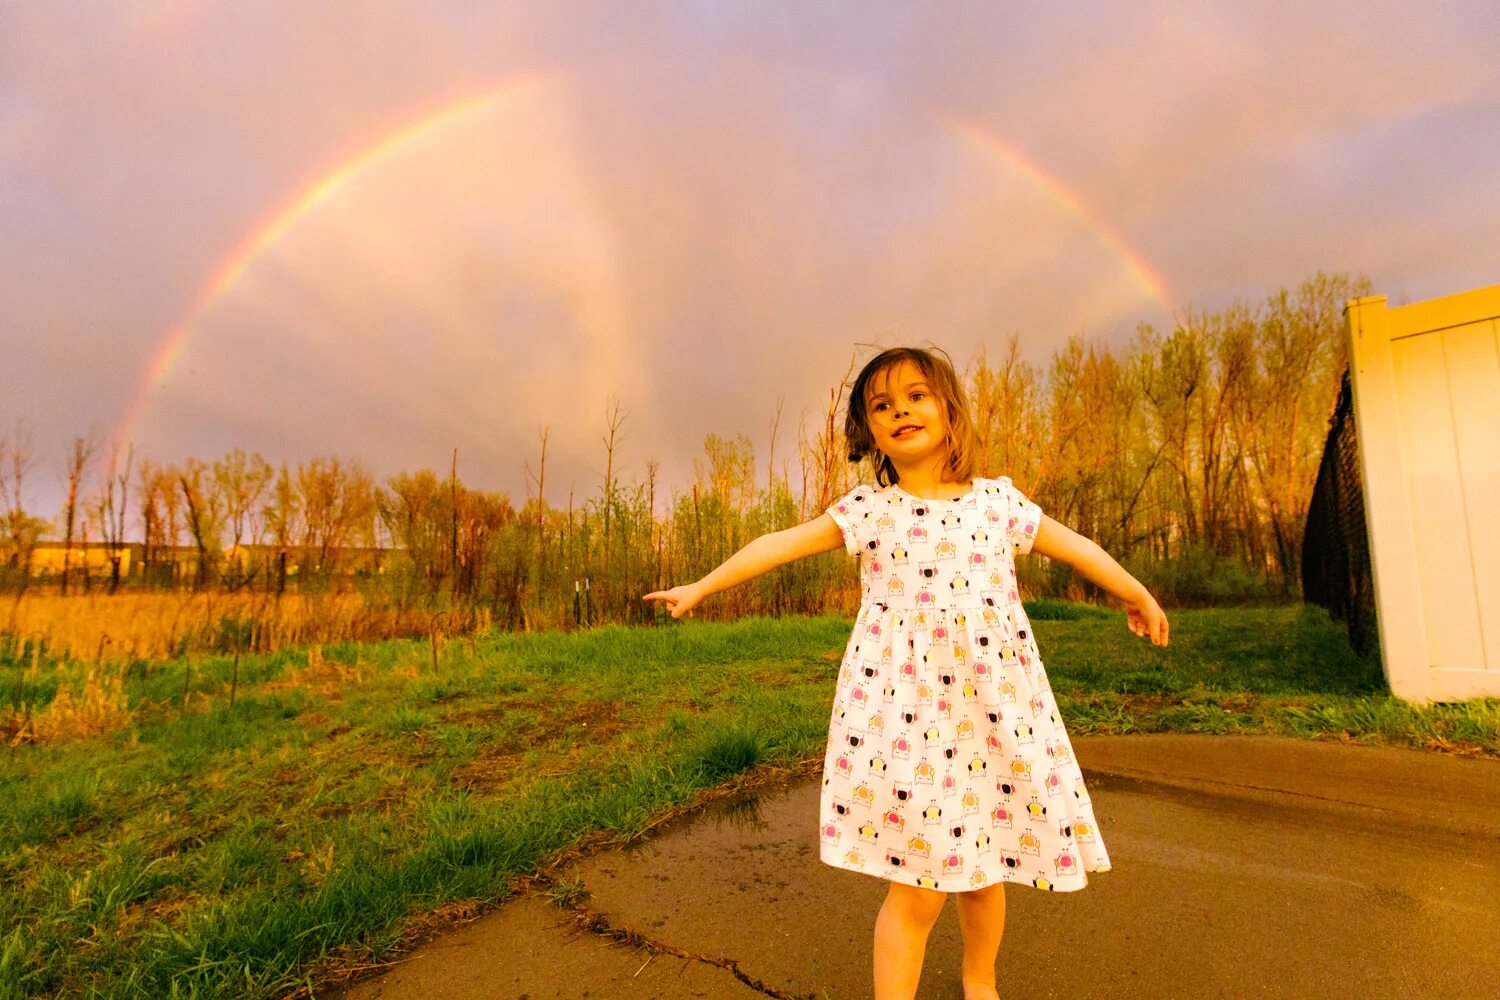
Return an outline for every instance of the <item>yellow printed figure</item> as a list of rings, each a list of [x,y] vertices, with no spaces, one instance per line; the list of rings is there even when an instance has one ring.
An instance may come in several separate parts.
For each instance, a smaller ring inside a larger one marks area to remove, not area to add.
[[[1017,841],[1017,845],[1020,852],[1025,854],[1040,855],[1040,840],[1028,829],[1020,835]]]

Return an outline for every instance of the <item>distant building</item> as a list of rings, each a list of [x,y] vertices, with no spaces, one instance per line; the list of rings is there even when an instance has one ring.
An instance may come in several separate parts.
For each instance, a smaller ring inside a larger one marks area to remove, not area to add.
[[[118,557],[120,579],[126,580],[143,575],[148,563],[158,572],[180,578],[196,574],[200,554],[195,546],[155,546],[148,552],[142,543],[134,542],[115,545],[97,541],[75,542],[69,547],[58,541],[37,542],[31,551],[30,572],[35,578],[61,575],[66,565],[70,573],[86,574],[92,577],[109,577],[113,572],[113,560]],[[281,547],[273,545],[237,545],[219,552],[215,571],[230,577],[280,573]],[[371,547],[345,547],[329,551],[327,560],[339,575],[384,573],[392,558],[399,558],[400,550]],[[296,577],[304,566],[311,568],[317,558],[317,552],[291,546],[286,551],[285,571],[288,577]]]

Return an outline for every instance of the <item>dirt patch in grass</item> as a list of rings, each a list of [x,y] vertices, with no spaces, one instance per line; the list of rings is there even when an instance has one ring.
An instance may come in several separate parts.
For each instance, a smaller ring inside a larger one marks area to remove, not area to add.
[[[491,792],[506,785],[516,773],[522,754],[514,751],[478,755],[468,762],[453,769],[450,775],[450,784],[455,788],[461,788],[473,793]]]
[[[576,705],[570,708],[562,718],[563,726],[574,725],[589,729],[590,735],[600,738],[616,735],[631,726],[631,720],[624,718],[623,703],[619,701],[593,701]]]

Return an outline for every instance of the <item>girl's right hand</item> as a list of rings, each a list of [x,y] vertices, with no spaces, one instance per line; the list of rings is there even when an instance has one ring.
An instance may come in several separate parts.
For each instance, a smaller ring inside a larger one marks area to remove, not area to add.
[[[661,600],[674,619],[680,618],[685,614],[691,615],[691,609],[703,599],[703,595],[694,584],[675,587],[666,591],[653,592],[644,596],[643,600]]]

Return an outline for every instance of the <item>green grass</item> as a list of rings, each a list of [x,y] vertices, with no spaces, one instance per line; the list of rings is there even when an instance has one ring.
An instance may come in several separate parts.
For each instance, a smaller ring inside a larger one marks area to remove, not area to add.
[[[456,902],[501,900],[511,882],[573,846],[642,831],[710,788],[765,765],[785,765],[821,755],[835,678],[850,622],[826,617],[482,638],[447,642],[435,673],[426,641],[333,645],[242,659],[235,705],[227,704],[232,660],[213,658],[133,665],[125,687],[137,720],[126,732],[92,742],[13,748],[0,762],[0,998],[29,996],[277,996],[308,981],[325,961],[362,961],[389,953],[415,918]],[[1500,752],[1500,701],[1418,709],[1389,698],[1377,667],[1351,654],[1338,626],[1312,607],[1175,612],[1171,647],[1159,650],[1127,633],[1119,614],[1050,601],[1033,607],[1038,642],[1071,732],[1265,732]],[[64,664],[53,684],[75,684],[83,668]],[[562,883],[552,891],[560,903],[576,897],[579,887]],[[17,688],[13,669],[0,671],[0,690]]]
[[[1170,644],[1166,649],[1120,638],[1120,614],[1110,620],[1036,621],[1037,638],[1062,715],[1070,733],[1264,733],[1300,738],[1334,738],[1500,756],[1500,700],[1492,699],[1419,707],[1391,697],[1378,663],[1358,656],[1348,646],[1341,627],[1315,606],[1172,612]]]

